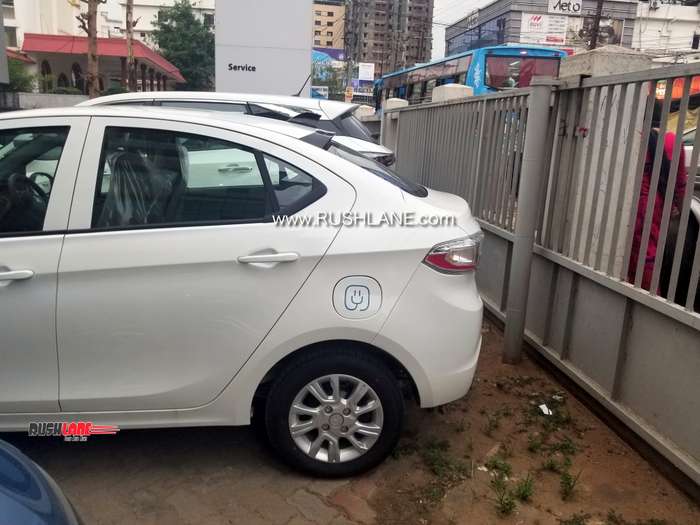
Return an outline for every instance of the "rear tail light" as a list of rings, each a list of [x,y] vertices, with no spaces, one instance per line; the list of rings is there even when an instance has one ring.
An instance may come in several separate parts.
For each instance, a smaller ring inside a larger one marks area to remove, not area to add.
[[[433,247],[425,257],[423,262],[427,265],[438,271],[445,273],[462,273],[475,270],[478,262],[480,246],[483,236],[482,232],[478,232],[469,236],[441,243]]]

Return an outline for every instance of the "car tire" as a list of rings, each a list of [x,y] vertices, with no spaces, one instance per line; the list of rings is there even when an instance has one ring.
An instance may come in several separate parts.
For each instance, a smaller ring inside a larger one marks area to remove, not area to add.
[[[319,477],[347,477],[363,472],[377,465],[389,455],[396,445],[402,428],[404,409],[403,396],[396,377],[380,358],[356,349],[334,345],[316,348],[289,363],[276,377],[267,396],[265,415],[265,425],[271,447],[283,460],[293,467]]]

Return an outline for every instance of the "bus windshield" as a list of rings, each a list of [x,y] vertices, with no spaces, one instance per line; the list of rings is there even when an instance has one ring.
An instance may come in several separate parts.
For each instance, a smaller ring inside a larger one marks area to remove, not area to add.
[[[558,57],[532,57],[510,56],[486,56],[486,74],[485,84],[493,89],[516,88],[523,88],[529,86],[534,76],[543,76],[558,77],[560,61]]]

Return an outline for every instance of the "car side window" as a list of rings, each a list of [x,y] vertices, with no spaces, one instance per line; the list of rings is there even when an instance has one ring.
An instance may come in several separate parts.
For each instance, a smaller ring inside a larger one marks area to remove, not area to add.
[[[246,104],[243,104],[220,102],[188,101],[166,100],[161,100],[158,104],[163,107],[173,107],[191,109],[195,109],[213,111],[220,111],[238,113],[245,113],[247,110]]]
[[[206,136],[152,129],[108,127],[105,132],[93,208],[92,228],[105,228],[168,224],[186,224],[249,221],[260,221],[272,214],[272,202],[256,158],[260,154],[244,146]]]
[[[37,232],[42,230],[57,169],[70,127],[42,127],[5,130],[0,131],[0,234],[27,232]]]
[[[300,210],[324,195],[326,191],[325,186],[319,181],[303,171],[283,161],[264,154],[265,166],[269,176],[276,202],[276,213],[283,215],[290,215]]]

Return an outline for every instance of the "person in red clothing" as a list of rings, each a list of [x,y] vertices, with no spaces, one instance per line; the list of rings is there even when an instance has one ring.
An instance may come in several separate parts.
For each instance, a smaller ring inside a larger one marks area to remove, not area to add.
[[[665,248],[658,246],[659,237],[666,192],[670,177],[673,148],[676,136],[674,132],[666,132],[663,138],[664,144],[657,190],[655,196],[652,219],[645,259],[641,284],[643,289],[650,290],[655,258],[658,250]],[[636,270],[640,254],[643,230],[648,203],[650,198],[652,173],[654,156],[659,138],[659,132],[654,128],[650,134],[641,186],[628,273],[628,281],[634,284],[636,276]],[[687,171],[685,165],[684,151],[682,146],[679,151],[680,155],[671,206],[671,222],[679,217],[687,182]],[[658,294],[660,290],[654,290]]]

